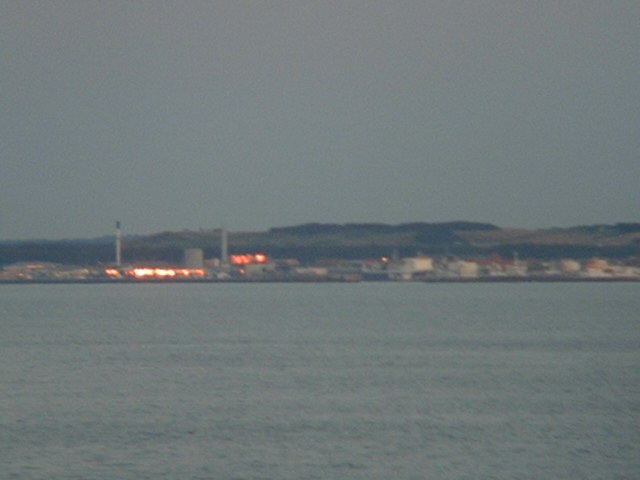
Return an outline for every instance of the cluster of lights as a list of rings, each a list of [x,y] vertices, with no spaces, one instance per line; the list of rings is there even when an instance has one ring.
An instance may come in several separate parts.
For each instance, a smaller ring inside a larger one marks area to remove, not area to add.
[[[238,254],[230,255],[230,260],[231,264],[236,265],[247,265],[256,263],[261,264],[267,262],[267,255],[260,253],[254,254]]]
[[[205,273],[204,269],[185,269],[163,268],[138,267],[123,272],[124,276],[133,277],[138,279],[149,278],[154,278],[158,279],[165,278],[179,278],[204,277]],[[106,269],[105,274],[111,277],[121,277],[122,273],[116,269]]]

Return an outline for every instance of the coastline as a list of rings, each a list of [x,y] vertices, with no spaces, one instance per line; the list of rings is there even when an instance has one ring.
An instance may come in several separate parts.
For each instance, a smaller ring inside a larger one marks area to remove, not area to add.
[[[22,280],[18,279],[0,280],[0,285],[32,285],[55,284],[89,284],[94,285],[121,284],[231,284],[282,283],[459,283],[463,284],[474,283],[613,283],[627,283],[640,282],[640,277],[589,277],[547,276],[502,277],[490,277],[459,278],[449,277],[442,277],[403,281],[399,280],[375,280],[344,278],[269,278],[215,279],[202,278],[194,279],[34,279]]]

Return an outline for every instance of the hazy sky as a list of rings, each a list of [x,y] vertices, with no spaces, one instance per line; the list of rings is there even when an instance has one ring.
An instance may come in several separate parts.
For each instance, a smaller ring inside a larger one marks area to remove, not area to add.
[[[226,226],[231,230],[256,230],[308,222],[386,222],[467,220],[489,222],[506,227],[544,227],[640,220],[640,3],[636,1],[573,0],[259,1],[62,1],[0,0],[0,239],[94,237],[112,233],[115,220],[121,219],[126,234]]]

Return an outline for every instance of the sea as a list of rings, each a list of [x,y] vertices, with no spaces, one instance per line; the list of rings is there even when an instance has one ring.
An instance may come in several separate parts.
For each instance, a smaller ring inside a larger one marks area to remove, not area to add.
[[[640,479],[640,283],[362,283],[0,285],[0,479],[102,480],[119,479],[223,480],[338,479]]]

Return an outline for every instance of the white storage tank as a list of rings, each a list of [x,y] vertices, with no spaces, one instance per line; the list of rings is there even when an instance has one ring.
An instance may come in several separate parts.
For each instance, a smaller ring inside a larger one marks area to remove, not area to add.
[[[563,259],[560,263],[560,268],[562,273],[567,274],[573,274],[578,273],[581,269],[581,265],[578,261],[571,259]]]
[[[477,277],[479,272],[479,267],[478,263],[470,261],[459,260],[449,264],[449,271],[463,278],[470,278]]]
[[[184,264],[186,268],[191,269],[199,269],[203,268],[204,264],[204,256],[202,248],[190,248],[184,250]]]
[[[433,271],[433,259],[425,256],[420,256],[418,257],[407,257],[397,261],[390,262],[388,269],[389,278],[403,280],[412,280],[417,275]]]

